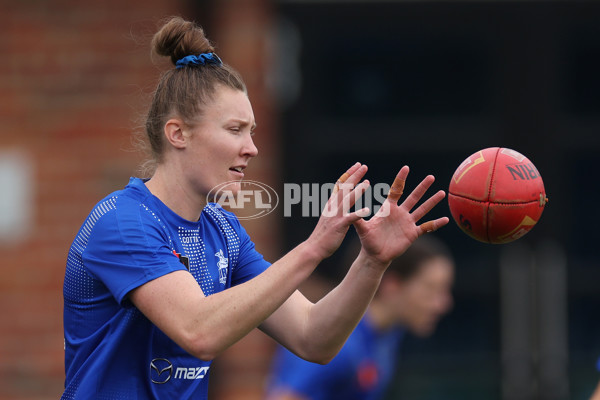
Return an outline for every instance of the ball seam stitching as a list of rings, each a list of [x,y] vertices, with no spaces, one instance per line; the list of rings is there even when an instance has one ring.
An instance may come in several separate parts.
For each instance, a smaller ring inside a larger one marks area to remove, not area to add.
[[[523,205],[530,204],[539,203],[539,199],[519,202],[494,202],[487,200],[480,200],[474,199],[464,196],[452,193],[449,193],[449,195],[462,199],[478,203],[482,203],[498,205],[504,205],[508,206],[513,205]]]

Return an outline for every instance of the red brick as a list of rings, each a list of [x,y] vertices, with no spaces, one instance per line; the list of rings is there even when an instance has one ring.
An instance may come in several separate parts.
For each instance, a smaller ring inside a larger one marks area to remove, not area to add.
[[[34,224],[30,234],[22,243],[0,243],[3,256],[0,267],[0,399],[55,399],[60,396],[64,379],[62,337],[62,282],[68,248],[81,223],[93,205],[109,192],[123,187],[143,157],[132,151],[131,132],[143,124],[145,109],[161,68],[168,64],[163,59],[150,60],[149,39],[160,17],[181,13],[186,2],[165,0],[152,2],[111,0],[81,2],[73,0],[3,2],[0,18],[0,50],[5,57],[0,68],[0,147],[23,149],[31,155],[34,165]],[[260,130],[257,140],[261,156],[252,164],[255,179],[273,185],[277,182],[276,153],[278,148],[269,98],[262,79],[265,60],[247,56],[262,51],[246,53],[245,47],[264,48],[262,36],[269,17],[266,0],[252,1],[243,14],[237,15],[240,3],[228,2],[218,13],[223,20],[220,47],[247,79]],[[232,398],[259,399],[273,342],[258,331],[224,354],[221,360],[228,377],[228,371],[240,371],[228,392],[225,380],[215,379],[223,399]],[[269,217],[260,224],[250,224],[248,231],[270,259],[279,253],[277,221]],[[238,34],[234,23],[239,17],[253,34],[246,38]]]

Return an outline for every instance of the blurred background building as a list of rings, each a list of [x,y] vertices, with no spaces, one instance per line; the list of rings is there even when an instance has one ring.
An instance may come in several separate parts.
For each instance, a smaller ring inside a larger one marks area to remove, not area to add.
[[[247,83],[259,128],[255,137],[260,154],[248,170],[248,178],[269,184],[281,191],[284,183],[325,183],[334,181],[354,160],[368,164],[370,182],[390,182],[401,165],[411,165],[410,187],[430,172],[437,176],[436,189],[446,189],[453,171],[464,158],[483,147],[510,147],[530,157],[542,175],[550,201],[540,222],[527,236],[512,244],[497,246],[474,242],[452,223],[438,234],[451,245],[458,265],[454,309],[430,340],[407,339],[390,399],[586,399],[599,379],[593,367],[600,354],[600,261],[596,250],[600,212],[595,175],[598,171],[600,139],[600,1],[486,1],[150,0],[142,1],[0,0],[0,260],[0,399],[57,399],[63,386],[62,285],[67,248],[91,207],[106,194],[123,187],[145,158],[137,149],[132,133],[142,132],[145,110],[160,71],[169,66],[160,59],[151,60],[149,41],[161,18],[176,14],[198,21],[216,43],[219,55],[241,72]],[[214,362],[210,388],[214,399],[260,400],[274,342],[256,331]],[[317,218],[284,217],[280,208],[265,218],[243,222],[261,251],[272,261],[308,236]],[[317,271],[335,280],[339,273],[334,255]],[[434,215],[450,215],[445,202],[435,209]]]

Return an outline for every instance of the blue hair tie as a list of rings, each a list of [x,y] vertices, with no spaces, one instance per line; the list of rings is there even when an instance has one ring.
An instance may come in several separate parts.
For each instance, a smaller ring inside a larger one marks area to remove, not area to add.
[[[204,53],[197,55],[190,55],[178,60],[176,63],[176,68],[181,68],[187,65],[204,65],[211,64],[219,66],[223,65],[222,60],[218,57],[216,53]]]

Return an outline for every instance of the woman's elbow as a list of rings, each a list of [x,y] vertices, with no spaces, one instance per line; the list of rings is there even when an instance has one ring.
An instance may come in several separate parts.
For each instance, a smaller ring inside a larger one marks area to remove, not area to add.
[[[333,360],[338,353],[339,349],[333,350],[317,350],[305,353],[299,356],[309,362],[323,365],[327,364]]]
[[[215,352],[209,350],[211,349],[199,348],[197,349],[192,349],[192,350],[188,352],[195,357],[202,361],[211,361],[215,359],[219,353]]]
[[[182,348],[195,357],[203,361],[211,361],[217,357],[224,349],[221,349],[213,336],[204,334],[197,333],[192,335],[185,335],[179,344]]]
[[[324,357],[322,356],[318,358],[314,358],[311,362],[322,365],[326,365],[327,364],[333,360],[334,356]]]

